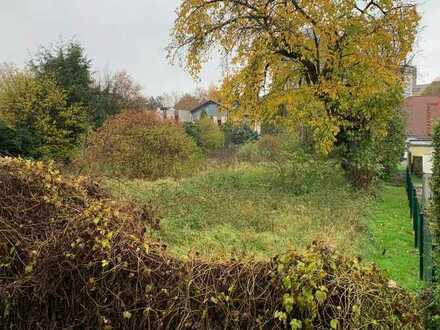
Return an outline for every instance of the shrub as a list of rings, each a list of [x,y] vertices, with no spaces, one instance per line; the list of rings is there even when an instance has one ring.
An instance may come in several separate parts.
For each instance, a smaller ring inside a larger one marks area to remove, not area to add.
[[[380,153],[378,149],[378,143],[367,138],[351,145],[350,151],[343,151],[344,155],[342,161],[342,165],[349,180],[358,188],[367,189],[385,170],[380,158]]]
[[[386,135],[383,137],[372,137],[367,135],[362,139],[358,138],[353,141],[349,149],[345,149],[343,153],[345,155],[344,166],[350,179],[357,187],[366,188],[372,184],[378,178],[388,178],[397,172],[397,168],[404,151],[405,143],[405,138],[403,120],[401,111],[396,110],[387,125],[386,130]]]
[[[196,142],[200,147],[199,139],[200,141],[200,136],[199,138],[200,133],[199,133],[196,125],[192,122],[185,122],[184,121],[183,126],[187,135],[191,137],[195,143]]]
[[[375,110],[373,115],[380,119],[381,123],[377,122],[378,126],[375,128],[371,122],[363,130],[356,126],[347,128],[340,131],[337,137],[340,155],[343,160],[343,166],[348,177],[354,185],[360,188],[368,188],[379,177],[389,177],[396,171],[400,158],[403,155],[405,139],[402,110],[399,110],[403,100],[402,97],[403,94],[401,86],[394,86],[388,90],[370,97],[362,102],[353,105],[359,117],[366,122],[372,119],[365,118],[365,109]]]
[[[185,124],[185,130],[188,135],[192,137],[199,147],[206,153],[224,148],[225,144],[225,136],[222,130],[211,119],[206,116],[201,116],[201,119],[200,119],[194,123],[189,123]]]
[[[434,150],[433,157],[433,171],[431,184],[432,192],[431,208],[432,218],[432,222],[434,226],[435,232],[435,237],[437,241],[440,241],[440,120],[434,125],[432,140],[433,138],[433,146]]]
[[[413,297],[389,282],[374,266],[361,264],[358,259],[347,258],[317,243],[302,253],[294,252],[265,261],[227,261],[209,262],[193,259],[181,260],[169,256],[163,246],[146,236],[146,224],[154,219],[130,205],[121,205],[112,201],[94,184],[84,179],[62,177],[52,165],[3,157],[0,161],[0,279],[0,322],[6,328],[30,329],[35,328],[170,329],[194,328],[201,329],[262,329],[308,329],[358,329],[362,328],[421,329],[421,322]]]
[[[14,129],[10,127],[1,121],[0,122],[0,155],[19,156],[26,157],[30,158],[39,156],[39,150],[35,147],[41,145],[41,141],[40,138],[32,134],[29,129],[24,127],[18,129]]]
[[[430,330],[436,330],[440,328],[440,286],[436,283],[424,290],[420,296],[422,304],[426,306],[424,310],[425,325],[425,329]]]
[[[168,121],[163,121],[153,113],[144,111],[127,111],[108,120],[103,127],[90,135],[87,141],[85,154],[86,162],[92,172],[131,178],[141,178],[156,179],[162,177],[177,177],[188,174],[197,169],[200,159],[200,152],[196,145],[185,133],[183,129]]]
[[[431,198],[429,211],[429,225],[433,232],[433,246],[438,244],[440,240],[440,121],[437,121],[434,126],[432,138],[434,151],[433,156],[433,170],[431,182],[432,195]],[[437,329],[440,325],[440,286],[437,280],[433,286],[433,288],[426,300],[427,300],[429,308],[427,312],[427,316],[429,325],[428,329]],[[434,263],[434,267],[438,268],[440,264],[440,254],[438,249],[434,249],[433,259]]]
[[[255,142],[251,142],[246,144],[240,148],[239,153],[239,159],[244,161],[257,162],[282,163],[285,159],[283,156],[283,150],[290,149],[287,144],[283,144],[283,140],[290,143],[293,141],[291,140],[285,140],[279,136],[269,135],[264,135],[262,138]]]
[[[399,163],[402,158],[405,148],[405,133],[404,122],[402,114],[400,111],[396,111],[392,119],[388,124],[387,129],[387,134],[383,142],[379,147],[381,154],[381,162],[383,166],[383,170],[382,177],[386,178],[391,176],[397,172],[397,168]]]
[[[237,157],[239,161],[242,161],[254,163],[258,162],[262,159],[261,158],[259,154],[259,144],[256,142],[250,142],[240,146],[237,153]]]
[[[21,155],[39,158],[69,160],[73,151],[81,141],[83,135],[87,129],[87,116],[84,108],[76,105],[72,106],[68,105],[66,93],[58,87],[56,81],[49,77],[38,79],[28,72],[14,72],[0,82],[0,119],[10,128],[16,131],[18,141],[22,140],[20,151]]]
[[[16,130],[13,129],[7,126],[4,122],[0,121],[0,155],[19,155],[21,152],[21,142]]]
[[[276,136],[270,135],[263,135],[257,142],[249,143],[241,147],[238,153],[238,160],[262,163],[274,169],[278,174],[279,183],[283,185],[295,186],[298,193],[302,193],[313,190],[323,181],[323,178],[330,176],[339,176],[340,172],[339,167],[333,162],[328,160],[322,159],[315,154],[309,152],[307,147],[302,144],[296,133],[287,131]]]
[[[256,141],[258,138],[258,133],[251,129],[249,125],[245,123],[242,123],[238,125],[227,123],[222,128],[225,135],[226,146],[231,144],[236,145],[241,145],[252,141]]]

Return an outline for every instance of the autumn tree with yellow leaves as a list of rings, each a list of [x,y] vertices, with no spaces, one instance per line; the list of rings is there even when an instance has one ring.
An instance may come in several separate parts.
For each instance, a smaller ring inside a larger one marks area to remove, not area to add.
[[[223,105],[236,110],[234,114],[240,116],[244,115],[261,122],[273,122],[282,117],[282,122],[292,127],[304,127],[311,131],[316,149],[325,154],[340,146],[346,158],[350,158],[367,141],[377,144],[384,140],[401,99],[402,81],[401,67],[412,49],[420,19],[413,1],[401,0],[182,0],[178,11],[169,48],[170,58],[182,60],[187,70],[196,78],[213,51],[223,54],[228,69],[221,89]]]

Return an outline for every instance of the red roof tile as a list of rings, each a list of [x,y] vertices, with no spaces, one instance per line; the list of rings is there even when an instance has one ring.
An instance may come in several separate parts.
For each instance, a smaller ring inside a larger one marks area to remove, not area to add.
[[[404,103],[404,107],[406,120],[406,133],[407,137],[428,138],[432,135],[433,121],[440,118],[440,97],[434,96],[414,96],[406,99]]]

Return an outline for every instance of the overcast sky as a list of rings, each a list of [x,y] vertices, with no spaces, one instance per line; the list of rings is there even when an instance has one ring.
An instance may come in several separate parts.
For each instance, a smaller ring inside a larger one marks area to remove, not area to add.
[[[171,66],[166,58],[165,48],[169,40],[169,32],[175,18],[175,10],[180,0],[0,0],[0,62],[12,62],[21,67],[27,61],[30,53],[34,53],[40,45],[47,45],[58,40],[74,38],[86,48],[88,56],[93,60],[94,70],[99,71],[108,70],[112,71],[125,70],[144,86],[145,95],[158,95],[164,93],[192,91],[198,86],[206,87],[211,83],[217,83],[221,77],[221,67],[214,61],[207,65],[202,75],[200,83],[196,83],[178,66]],[[416,61],[419,71],[419,83],[429,82],[440,76],[440,0],[422,0],[421,11],[423,18],[422,24],[423,28],[420,38],[418,55]]]

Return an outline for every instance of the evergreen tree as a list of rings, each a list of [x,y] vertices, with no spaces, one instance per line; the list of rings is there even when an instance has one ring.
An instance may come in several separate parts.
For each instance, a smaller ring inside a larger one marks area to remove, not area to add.
[[[57,85],[55,79],[48,77],[36,78],[32,72],[16,72],[0,82],[0,116],[3,126],[0,130],[1,135],[12,143],[5,142],[7,148],[4,153],[40,158],[68,160],[72,152],[78,145],[88,126],[86,109],[78,104],[69,105],[67,93]]]

